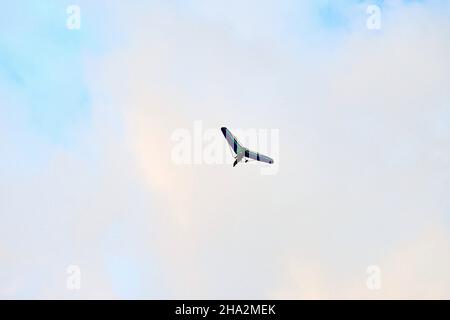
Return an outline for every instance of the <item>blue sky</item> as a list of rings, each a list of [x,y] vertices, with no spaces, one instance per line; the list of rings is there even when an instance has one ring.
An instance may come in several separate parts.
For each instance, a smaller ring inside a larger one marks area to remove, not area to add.
[[[21,1],[16,3],[7,3],[2,13],[2,31],[0,39],[0,68],[2,77],[6,85],[12,86],[26,101],[27,120],[29,129],[56,144],[65,145],[71,142],[70,131],[75,129],[80,124],[89,125],[90,105],[90,93],[85,81],[83,71],[84,59],[86,55],[93,54],[109,46],[119,45],[111,35],[115,30],[107,29],[117,24],[117,12],[109,13],[107,9],[102,15],[98,16],[102,11],[104,4],[89,4],[83,12],[83,29],[72,32],[65,27],[67,15],[63,13],[69,2],[65,1]],[[285,40],[295,42],[297,36],[317,38],[313,43],[333,41],[349,29],[350,25],[347,9],[359,5],[365,1],[321,1],[312,2],[306,6],[288,1],[282,5],[283,22],[276,36],[291,35]],[[195,2],[188,4],[176,2],[168,6],[181,15],[198,12]],[[272,5],[268,2],[262,4],[261,8],[253,7],[252,10],[264,10]],[[150,12],[154,4],[158,5],[158,1],[149,1],[147,7]],[[261,26],[250,24],[249,28],[255,32]],[[382,7],[385,1],[371,1]],[[233,19],[231,11],[225,15]],[[408,3],[414,3],[420,1],[404,1]]]
[[[41,298],[349,298],[448,298],[449,234],[449,104],[450,7],[446,1],[221,1],[135,1],[81,1],[81,30],[68,30],[66,25],[68,1],[17,1],[3,4],[0,17],[0,218],[0,297]],[[261,176],[255,166],[179,166],[170,161],[172,132],[180,128],[190,130],[197,119],[208,129],[226,125],[231,128],[278,129],[280,133],[279,174],[269,177]],[[367,265],[378,264],[384,273],[384,289],[374,293],[365,287]],[[79,264],[84,278],[81,292],[65,289],[66,266]],[[372,32],[366,28],[366,7],[374,3],[382,8],[382,30]]]

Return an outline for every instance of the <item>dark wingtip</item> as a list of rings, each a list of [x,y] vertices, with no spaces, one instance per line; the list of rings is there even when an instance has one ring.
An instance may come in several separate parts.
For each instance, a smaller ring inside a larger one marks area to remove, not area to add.
[[[226,132],[227,128],[225,127],[221,127],[221,130],[224,135],[226,134]]]

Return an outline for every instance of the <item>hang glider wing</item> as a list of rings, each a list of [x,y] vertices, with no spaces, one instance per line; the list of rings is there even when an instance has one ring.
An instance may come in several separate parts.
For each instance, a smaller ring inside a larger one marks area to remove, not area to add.
[[[273,159],[265,155],[260,154],[256,152],[246,149],[244,154],[246,158],[248,158],[259,161],[271,164],[273,163]]]
[[[240,150],[244,149],[242,145],[239,143],[237,139],[227,128],[223,127],[222,126],[221,130],[231,148],[237,156]]]
[[[246,158],[244,162],[248,162],[247,158],[271,164],[274,162],[272,158],[250,150],[242,146],[237,139],[226,127],[222,127],[221,130],[230,147],[234,153],[235,161],[233,167],[238,163],[244,158]]]

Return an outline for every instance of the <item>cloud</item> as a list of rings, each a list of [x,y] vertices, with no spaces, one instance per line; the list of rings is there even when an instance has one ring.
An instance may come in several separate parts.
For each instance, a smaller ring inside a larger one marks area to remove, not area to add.
[[[286,263],[284,287],[274,291],[271,297],[277,299],[411,299],[447,299],[450,293],[450,278],[447,271],[450,265],[449,244],[448,230],[439,226],[433,225],[428,227],[416,237],[408,240],[387,252],[379,263],[375,264],[380,269],[380,289],[369,289],[366,283],[371,275],[363,272],[369,265],[360,267],[359,271],[345,278],[341,277],[331,269],[325,269],[319,261],[297,259],[292,257]]]
[[[2,271],[9,276],[1,280],[0,296],[49,297],[264,298],[271,297],[328,298],[338,297],[361,298],[374,296],[364,287],[366,266],[379,263],[383,273],[383,297],[448,297],[448,292],[436,278],[447,279],[448,261],[448,209],[450,133],[442,119],[449,116],[449,23],[445,16],[424,5],[400,6],[387,10],[382,32],[372,33],[355,21],[345,33],[318,33],[315,46],[310,41],[315,34],[283,24],[285,8],[291,8],[292,2],[283,2],[277,10],[262,9],[248,20],[238,6],[223,16],[205,3],[187,10],[167,4],[135,4],[125,7],[116,4],[99,24],[104,27],[122,21],[107,50],[86,55],[83,73],[91,98],[90,126],[74,129],[75,143],[68,151],[39,141],[33,145],[47,156],[35,171],[2,171],[1,208],[4,219],[0,232]],[[260,176],[257,166],[180,166],[171,162],[172,132],[179,128],[191,129],[194,121],[201,119],[205,127],[268,128],[280,129],[280,170],[276,176]],[[81,292],[65,290],[65,268],[70,264],[80,264],[83,276]],[[14,132],[13,138],[0,140],[3,150],[19,139],[31,139],[31,134]],[[437,265],[419,263],[431,247],[432,257],[442,257]],[[38,155],[26,144],[8,158],[24,159],[22,152]],[[398,275],[405,263],[414,266],[408,274]],[[272,34],[265,36],[272,20],[277,22]],[[413,292],[404,284],[416,278]],[[19,113],[12,127],[18,128],[22,119]],[[289,28],[291,37],[276,38]],[[311,36],[303,40],[300,36],[304,32]]]

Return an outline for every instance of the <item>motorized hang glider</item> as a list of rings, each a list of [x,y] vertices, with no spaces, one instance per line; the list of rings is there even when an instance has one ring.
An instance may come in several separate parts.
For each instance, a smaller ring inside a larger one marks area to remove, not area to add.
[[[247,148],[243,147],[241,143],[237,139],[226,127],[222,127],[221,130],[231,149],[235,159],[233,167],[237,165],[240,161],[244,159],[246,164],[250,159],[271,164],[275,161],[272,158],[250,150]]]

